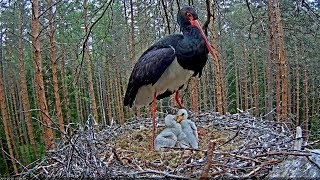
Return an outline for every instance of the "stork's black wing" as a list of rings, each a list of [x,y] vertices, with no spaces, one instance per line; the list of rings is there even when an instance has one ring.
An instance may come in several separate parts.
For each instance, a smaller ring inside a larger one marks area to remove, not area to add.
[[[175,51],[172,47],[168,46],[153,46],[146,51],[139,59],[134,68],[130,77],[127,89],[124,100],[124,104],[125,106],[129,105],[131,107],[136,97],[139,88],[145,85],[155,84],[164,72],[173,61],[175,58]]]

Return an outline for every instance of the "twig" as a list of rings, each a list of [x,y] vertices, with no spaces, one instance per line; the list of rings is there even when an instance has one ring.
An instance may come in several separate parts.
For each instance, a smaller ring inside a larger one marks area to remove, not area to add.
[[[209,144],[207,152],[208,156],[207,157],[207,162],[205,166],[200,179],[208,179],[209,177],[209,172],[213,159],[212,161],[213,157],[213,152],[215,147],[215,143],[214,141],[210,141]]]
[[[217,149],[218,149],[228,143],[235,139],[239,134],[240,130],[240,128],[238,125],[237,128],[238,129],[234,136],[228,140],[224,143],[218,146]]]
[[[257,163],[261,163],[261,162],[257,160],[250,157],[245,156],[241,155],[239,155],[227,152],[214,152],[214,154],[224,155],[229,156],[235,157],[243,160],[249,160]]]
[[[124,164],[120,157],[118,155],[115,148],[112,148],[112,151],[117,161],[119,161],[119,162],[122,166]]]
[[[198,151],[203,152],[207,152],[207,150],[203,150],[199,149],[188,148],[174,147],[160,147],[166,149],[180,150],[184,151],[185,150]]]
[[[76,80],[75,84],[77,84],[78,78],[80,77],[80,73],[84,59],[85,51],[87,47],[86,48],[87,42],[88,40],[90,35],[93,28],[102,18],[109,7],[113,1],[114,0],[110,0],[106,7],[103,11],[101,15],[97,18],[97,20],[93,22],[91,26],[90,26],[88,31],[86,35],[85,34],[85,38],[82,45],[82,56],[81,61],[79,66],[77,67],[76,68]],[[78,67],[81,66],[80,67],[79,72],[77,77]],[[101,6],[104,6],[105,5],[107,1],[105,1],[105,3]]]
[[[173,178],[184,179],[190,179],[190,178],[182,176],[175,175],[165,172],[158,171],[156,170],[148,169],[144,171],[132,172],[127,174],[127,175],[132,176],[142,174],[146,174],[151,173],[160,174],[164,176],[165,177]]]
[[[304,147],[311,146],[319,143],[320,141],[320,140],[316,140],[316,141],[311,142],[305,145],[302,146]]]
[[[311,154],[309,153],[293,152],[281,151],[272,151],[262,154],[260,154],[253,157],[255,158],[267,156],[276,155],[286,155],[301,156],[311,156]]]
[[[310,162],[315,165],[318,169],[319,171],[320,169],[320,168],[319,164],[314,161],[308,157],[307,158],[309,161]]]
[[[252,21],[251,22],[249,30],[249,39],[251,39],[251,35],[252,27],[255,22],[255,18],[251,10],[250,5],[248,0],[246,0],[246,4],[251,16]]]
[[[259,171],[262,167],[263,166],[259,166],[247,174],[240,177],[241,178],[248,178],[252,175]]]
[[[2,148],[0,149],[9,157],[15,161],[17,162],[15,163],[17,163],[22,167],[23,167],[24,170],[28,170],[25,166],[20,163],[15,157],[13,157]],[[31,174],[35,176],[33,177],[36,177],[33,173]]]

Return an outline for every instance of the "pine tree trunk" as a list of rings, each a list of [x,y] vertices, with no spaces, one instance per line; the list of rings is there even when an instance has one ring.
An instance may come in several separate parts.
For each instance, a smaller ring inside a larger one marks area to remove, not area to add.
[[[79,88],[78,86],[79,94],[79,105],[80,115],[82,122],[84,122],[85,123],[87,118],[86,115],[87,115],[85,109],[86,109],[86,105],[84,101],[84,98],[82,97],[86,97],[86,94],[84,93],[83,86],[83,81],[82,79],[79,83]]]
[[[8,66],[7,68],[9,77],[8,81],[8,85],[7,85],[9,93],[7,97],[8,109],[8,113],[10,120],[11,118],[10,126],[16,128],[9,128],[11,137],[13,143],[12,144],[16,158],[20,161],[20,155],[17,147],[18,145],[18,147],[23,145],[23,140],[22,135],[21,128],[19,125],[18,119],[16,111],[17,110],[16,103],[15,89],[13,72],[13,68],[11,65],[12,52],[11,45],[7,44],[8,49],[7,50],[8,55],[7,56]],[[8,34],[7,36],[9,40],[8,42],[10,42],[10,37],[12,37]]]
[[[276,86],[276,115],[277,121],[280,121],[281,117],[281,108],[282,104],[281,99],[281,72],[280,61],[278,44],[279,35],[277,31],[278,28],[276,27],[278,26],[277,22],[276,15],[274,14],[276,10],[275,9],[274,0],[272,3],[272,0],[269,0],[269,13],[270,15],[269,20],[271,28],[271,34],[270,34],[272,42],[272,49],[271,49],[273,52],[273,61],[275,62],[275,66]]]
[[[109,105],[110,109],[111,117],[110,121],[114,121],[117,122],[117,121],[113,119],[116,118],[115,112],[116,110],[116,104],[115,100],[116,101],[114,97],[114,90],[113,86],[115,83],[113,81],[114,77],[111,75],[111,71],[110,71],[112,68],[112,62],[110,62],[109,65],[110,65],[108,75],[109,82],[108,80],[109,88],[109,97],[110,107]]]
[[[63,107],[65,110],[63,114],[64,116],[63,115],[66,124],[69,125],[70,123],[70,105],[68,95],[69,94],[68,89],[68,83],[66,78],[65,78],[67,75],[67,67],[65,67],[66,61],[65,63],[66,55],[66,51],[65,46],[62,46],[62,59],[60,65],[61,75],[60,73],[62,80],[62,91],[63,103]],[[79,112],[78,105],[79,107],[78,100],[78,92],[76,88],[74,89],[75,93],[75,97],[76,107],[78,117],[78,121],[82,122],[81,121],[81,118],[83,117],[79,117]],[[69,133],[71,133],[70,130]]]
[[[252,67],[253,89],[253,105],[255,109],[254,110],[254,116],[258,116],[259,112],[258,101],[258,74],[256,58],[255,54],[255,50],[253,48],[252,51]]]
[[[82,123],[84,122],[83,119],[83,117],[82,112],[83,112],[81,108],[81,99],[79,94],[81,94],[81,91],[79,87],[81,82],[81,79],[79,82],[79,86],[77,86],[74,82],[73,84],[73,88],[75,92],[75,100],[77,115],[78,121]],[[73,82],[77,81],[75,80],[76,78],[74,72],[72,75]],[[65,95],[66,91],[63,91],[64,97],[65,98],[67,98],[66,93]],[[65,108],[68,109],[68,108],[65,103]],[[64,65],[64,61],[63,59],[63,63]],[[63,72],[62,76],[64,74]],[[65,85],[62,86],[65,87]]]
[[[109,126],[110,124],[112,119],[112,115],[111,98],[111,86],[110,88],[111,79],[109,73],[110,70],[108,61],[107,60],[106,69],[106,107],[108,116]]]
[[[242,54],[242,60],[243,68],[242,73],[243,80],[241,84],[242,84],[242,103],[243,101],[242,106],[243,110],[247,111],[249,107],[248,96],[248,78],[247,74],[248,70],[247,65],[247,53],[245,45],[242,37],[241,36],[242,42],[241,40]]]
[[[85,45],[85,50],[84,50],[87,67],[88,79],[89,93],[91,105],[92,110],[94,119],[95,119],[95,125],[98,125],[98,115],[96,102],[94,90],[93,83],[92,69],[91,65],[89,48],[89,44],[86,40]],[[84,0],[84,17],[85,31],[85,35],[88,36],[89,36],[88,25],[89,27],[87,13],[88,5],[87,0]]]
[[[130,50],[131,56],[132,68],[133,68],[136,62],[135,55],[136,57],[135,52],[135,40],[134,35],[135,37],[134,28],[134,15],[133,10],[134,12],[133,5],[133,0],[130,0],[130,18],[131,22],[130,20],[131,34],[131,52]]]
[[[316,110],[316,95],[315,97],[316,92],[315,89],[316,91],[315,86],[315,78],[312,78],[312,94],[311,92],[312,96],[312,104],[311,111],[312,115],[311,113],[312,120],[315,120],[316,118],[316,113],[317,115]]]
[[[116,81],[116,88],[118,103],[118,108],[119,114],[120,124],[124,124],[124,116],[123,107],[123,103],[122,98],[123,100],[121,93],[122,95],[121,88],[121,74],[119,69],[118,68],[114,68],[116,69],[117,76]]]
[[[64,136],[65,131],[64,124],[64,120],[63,118],[61,104],[59,92],[59,87],[57,73],[57,67],[56,50],[54,34],[55,28],[54,30],[53,21],[53,4],[52,0],[48,0],[49,12],[48,16],[49,24],[49,30],[50,50],[50,56],[51,62],[52,76],[54,92],[56,109],[57,111],[57,115],[61,140]]]
[[[192,78],[190,84],[191,82],[191,87],[190,87],[192,107],[192,110],[196,113],[198,113],[198,92],[197,83],[195,78]]]
[[[131,64],[132,70],[136,62],[135,41],[134,21],[135,21],[134,14],[134,7],[133,7],[134,5],[133,0],[130,0],[130,26],[131,44],[130,42],[131,46],[129,47],[131,47],[130,52]],[[141,115],[141,109],[138,107],[136,107],[136,113],[137,117],[140,117]]]
[[[206,83],[208,66],[207,64],[205,67],[205,70],[203,74],[202,80],[201,80],[203,92],[203,101],[204,109],[202,110],[207,111],[208,109],[208,100],[207,85],[207,81]]]
[[[276,39],[277,39],[276,28],[274,12],[274,7],[273,2],[272,0],[268,0],[268,8],[269,28],[269,45],[270,57],[269,68],[267,72],[268,74],[268,93],[269,97],[268,104],[268,111],[271,112],[272,106],[272,100],[273,96],[272,94],[273,86],[271,83],[273,82],[272,71],[273,67],[272,66],[272,62],[275,62],[275,67],[274,67],[276,75],[276,112],[277,120],[281,119],[280,118],[280,109],[281,111],[280,102],[281,95],[280,84],[281,86],[280,77],[279,65],[278,54],[278,49]],[[271,118],[270,116],[268,119]]]
[[[5,154],[4,151],[1,151],[2,158],[4,162],[6,170],[6,172],[5,170],[6,174],[7,174],[11,173],[9,171],[9,167],[6,159],[7,159]],[[3,142],[2,144],[2,139],[0,139],[0,145],[1,149],[4,149]]]
[[[214,74],[215,80],[215,89],[217,101],[217,109],[221,114],[225,113],[223,112],[222,91],[222,84],[220,63],[218,59],[214,58],[212,59],[214,59],[215,75]],[[216,51],[217,55],[218,54],[217,49],[218,51],[217,41],[214,24],[215,24],[215,19],[213,16],[212,20],[211,32],[212,32],[212,42],[213,47]],[[215,14],[214,9],[213,11],[213,15]]]
[[[7,144],[12,163],[14,169],[14,173],[17,174],[18,174],[18,169],[16,165],[16,162],[14,158],[15,157],[13,152],[12,143],[14,142],[11,142],[12,140],[10,136],[10,119],[7,109],[7,105],[5,96],[4,85],[2,70],[2,62],[0,62],[1,73],[0,74],[0,101],[1,113],[4,126],[6,141],[7,139]],[[2,44],[2,40],[0,40],[1,42],[1,46]],[[1,57],[2,59],[2,56]]]
[[[41,112],[41,120],[44,126],[43,131],[44,129],[44,137],[46,148],[47,149],[55,148],[54,147],[54,137],[53,132],[51,128],[51,120],[49,116],[48,110],[45,93],[43,78],[42,69],[42,63],[40,47],[40,42],[39,23],[38,0],[32,0],[32,22],[31,29],[32,33],[33,55],[34,60],[35,76],[35,80],[38,96],[38,105]]]
[[[299,122],[300,114],[300,89],[299,68],[298,61],[296,64],[296,74],[295,72],[296,78],[296,88],[295,86],[296,90],[296,113],[295,111],[296,119],[296,124],[294,125],[299,126],[300,124],[300,120]]]
[[[304,65],[304,98],[305,96],[304,109],[305,113],[304,114],[304,132],[305,132],[304,136],[308,139],[309,133],[309,106],[308,102],[309,102],[308,98],[309,92],[308,88],[309,88],[308,82],[308,78],[307,67],[308,66]]]
[[[130,60],[131,54],[131,48],[129,27],[128,20],[127,9],[126,4],[126,0],[123,0],[123,11],[125,23],[126,40],[127,48],[126,54],[128,58],[128,55]],[[130,66],[131,64],[131,69],[129,68],[127,68],[126,73],[126,77],[130,77],[130,73],[134,66],[131,58]],[[107,59],[107,63],[108,65],[108,61]]]
[[[228,112],[228,92],[226,76],[225,59],[223,52],[224,52],[224,48],[223,43],[221,43],[220,46],[220,52],[221,52],[219,57],[221,57],[220,59],[221,67],[220,65],[221,71],[220,69],[221,75],[222,89],[223,105],[223,109],[224,113]],[[221,20],[220,16],[218,16],[219,18],[219,22],[218,20],[219,25],[219,29],[220,33],[224,32],[223,31],[221,25]],[[218,42],[224,42],[223,41],[222,37],[224,36],[221,33],[220,36],[218,36]]]
[[[235,78],[236,94],[236,110],[240,108],[240,99],[239,84],[239,75],[238,70],[239,68],[237,60],[236,52],[234,52],[234,61],[235,67],[234,65],[235,74]]]
[[[107,125],[105,109],[106,109],[105,106],[105,101],[104,103],[105,97],[104,89],[105,85],[103,84],[101,68],[99,65],[98,70],[98,75],[97,84],[99,96],[98,95],[99,99],[99,103],[100,107],[101,115],[103,121],[103,125],[105,126]]]
[[[278,0],[274,0],[276,15],[278,38],[279,36],[279,58],[280,68],[281,88],[281,102],[282,100],[281,107],[281,118],[282,122],[287,122],[288,100],[288,96],[287,89],[288,91],[287,67],[286,58],[284,46],[284,36],[281,18],[279,5]]]

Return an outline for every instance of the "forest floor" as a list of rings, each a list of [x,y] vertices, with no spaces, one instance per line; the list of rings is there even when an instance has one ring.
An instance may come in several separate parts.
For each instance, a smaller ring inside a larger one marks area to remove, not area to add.
[[[75,178],[84,177],[101,177],[140,178],[144,177],[161,178],[179,178],[184,179],[205,177],[220,178],[265,178],[273,166],[280,163],[289,156],[307,156],[307,151],[293,151],[294,138],[287,125],[279,122],[269,122],[261,118],[256,118],[247,113],[242,113],[230,115],[220,115],[215,112],[206,112],[190,118],[196,123],[199,130],[199,150],[173,148],[169,148],[163,152],[150,151],[151,137],[151,119],[133,120],[121,126],[116,125],[104,127],[100,131],[88,125],[84,127],[79,126],[72,136],[68,137],[62,142],[60,142],[54,150],[48,151],[44,158],[34,163],[32,168],[30,168],[25,172],[20,174],[19,177],[26,177],[35,179],[42,178],[50,178],[54,177],[58,178],[71,177]],[[164,126],[164,119],[160,117],[157,121],[157,135]]]

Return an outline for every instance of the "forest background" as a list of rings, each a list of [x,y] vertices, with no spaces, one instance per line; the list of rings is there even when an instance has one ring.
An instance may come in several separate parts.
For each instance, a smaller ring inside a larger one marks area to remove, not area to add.
[[[166,35],[180,32],[176,20],[178,9],[187,5],[194,6],[198,13],[209,40],[218,54],[218,60],[214,60],[210,57],[201,78],[191,80],[186,90],[182,92],[184,105],[194,112],[216,111],[222,114],[247,111],[263,120],[284,122],[292,129],[299,125],[303,128],[304,137],[315,140],[320,138],[320,90],[320,54],[319,50],[320,40],[320,3],[316,0],[219,0],[94,0],[47,0],[38,2],[38,0],[0,0],[0,7],[0,134],[1,140],[0,171],[2,175],[18,174],[24,167],[44,155],[46,150],[53,148],[56,140],[72,132],[78,123],[84,124],[90,114],[102,128],[112,122],[122,124],[136,116],[140,118],[150,117],[150,108],[132,109],[123,106],[123,97],[131,71],[140,54],[157,40]],[[163,112],[177,106],[169,97],[158,102],[158,111]]]

